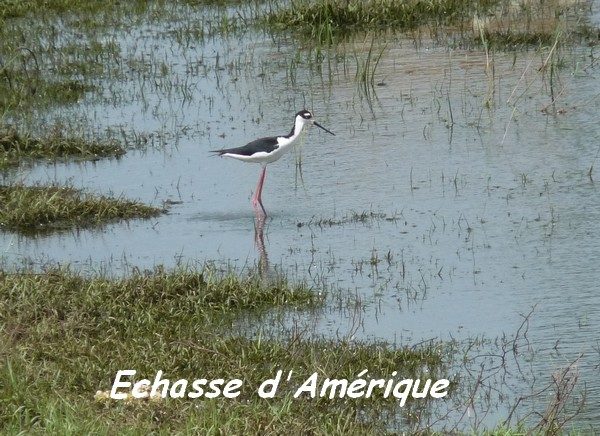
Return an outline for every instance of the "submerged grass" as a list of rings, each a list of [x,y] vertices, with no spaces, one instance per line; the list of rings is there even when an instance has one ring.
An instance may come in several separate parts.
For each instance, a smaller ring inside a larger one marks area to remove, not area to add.
[[[24,234],[33,234],[72,228],[82,228],[101,225],[106,223],[124,219],[141,218],[147,218],[161,214],[164,210],[121,198],[114,198],[86,193],[70,187],[52,186],[27,186],[20,184],[14,185],[0,185],[0,229],[18,232]]]
[[[85,83],[80,80],[70,79],[51,81],[37,77],[40,73],[35,73],[35,75],[30,75],[22,71],[12,71],[4,70],[0,69],[0,111],[4,112],[27,107],[42,106],[46,106],[76,103],[83,98],[86,93],[96,90],[95,86]]]
[[[45,159],[55,160],[63,158],[75,158],[89,160],[93,160],[105,157],[120,157],[126,152],[116,141],[101,141],[89,140],[80,136],[66,133],[62,125],[58,124],[51,128],[46,137],[36,138],[27,133],[21,133],[15,127],[8,125],[0,125],[0,168],[15,165],[25,160],[34,159]]]
[[[370,225],[378,221],[387,221],[396,222],[402,218],[401,214],[394,213],[393,215],[388,215],[383,212],[378,212],[371,210],[367,211],[365,210],[361,212],[354,211],[341,218],[330,217],[332,218],[321,217],[321,218],[314,217],[309,221],[305,223],[303,222],[298,222],[296,227],[301,227],[305,225],[309,226],[326,227],[330,227],[338,225],[343,225],[353,223],[358,223],[368,225]]]
[[[375,396],[367,400],[293,398],[292,393],[315,371],[322,377],[355,379],[361,371],[368,368],[370,377],[389,378],[395,370],[404,378],[435,378],[444,370],[440,344],[411,348],[395,348],[383,343],[367,343],[305,338],[295,330],[286,331],[277,340],[264,336],[249,338],[230,328],[245,312],[268,308],[320,310],[324,298],[306,286],[289,287],[285,282],[265,285],[256,277],[240,278],[230,275],[217,275],[214,270],[183,268],[171,271],[158,268],[151,272],[134,274],[126,278],[84,277],[64,269],[49,269],[39,274],[28,272],[11,273],[0,271],[0,357],[3,361],[0,388],[0,432],[7,434],[41,431],[58,434],[158,433],[297,434],[381,434],[408,412],[425,414],[426,400],[409,401],[403,410],[399,408],[397,400]],[[155,401],[117,401],[94,395],[99,390],[110,390],[118,370],[133,369],[139,372],[131,380],[154,379],[158,370],[164,371],[163,379],[242,379],[241,395],[235,398],[168,398]],[[289,381],[284,381],[273,399],[262,399],[256,395],[260,384],[280,371],[294,371]]]
[[[35,45],[28,47],[20,46],[16,47],[18,36],[8,33],[4,28],[0,28],[0,37],[6,40],[4,44],[0,44],[0,111],[4,112],[36,107],[47,107],[53,105],[64,105],[79,102],[87,93],[97,90],[97,86],[83,80],[82,75],[73,74],[73,62],[65,62],[64,57],[68,54],[66,49],[56,54],[56,58],[49,60],[50,54],[59,51],[55,49],[46,53],[42,47]],[[90,71],[90,65],[97,65],[97,62],[88,61],[86,71]],[[93,49],[80,50],[85,53]],[[23,33],[22,38],[30,36]],[[44,44],[38,40],[36,44]],[[19,30],[24,33],[24,28]],[[96,46],[96,57],[98,55]]]

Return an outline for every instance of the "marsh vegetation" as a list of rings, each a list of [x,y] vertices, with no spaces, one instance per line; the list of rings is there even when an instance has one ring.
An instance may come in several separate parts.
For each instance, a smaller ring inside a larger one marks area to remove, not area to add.
[[[0,433],[237,433],[344,434],[423,433],[556,434],[569,431],[577,415],[585,417],[574,431],[585,431],[599,419],[577,380],[590,378],[590,364],[579,353],[595,356],[595,313],[573,295],[575,329],[568,337],[584,338],[563,352],[558,338],[546,363],[535,345],[557,326],[534,329],[534,323],[555,322],[551,312],[566,302],[527,313],[541,288],[545,302],[565,292],[548,284],[550,280],[565,287],[564,277],[597,284],[594,268],[580,266],[594,257],[593,231],[585,217],[596,223],[595,164],[600,148],[587,139],[571,140],[567,133],[593,129],[579,118],[589,110],[596,124],[597,94],[584,87],[597,75],[598,28],[590,18],[592,2],[554,1],[272,1],[216,0],[211,2],[146,0],[112,3],[57,0],[5,3],[0,10],[0,226],[5,237],[0,266],[0,395]],[[259,230],[243,211],[250,190],[243,185],[247,173],[203,158],[205,150],[240,144],[259,131],[274,129],[300,106],[313,106],[337,125],[344,145],[327,143],[311,131],[311,146],[298,150],[295,181],[289,168],[275,169],[274,221]],[[414,400],[402,407],[391,399],[293,399],[291,387],[269,402],[255,396],[258,385],[281,369],[294,371],[295,386],[317,371],[323,377],[355,379],[366,368],[370,377],[450,378],[452,395],[444,401]],[[243,394],[235,400],[100,401],[95,392],[109,390],[117,370],[131,368],[147,379],[161,369],[169,378],[242,378]],[[516,303],[509,323],[503,301],[526,295]],[[587,242],[570,248],[563,241],[582,238]],[[260,251],[258,268],[246,249]],[[532,119],[546,130],[527,129]],[[124,221],[151,218],[133,226]],[[577,213],[585,197],[586,213]]]
[[[73,133],[68,133],[69,129],[61,125],[56,125],[50,128],[46,137],[41,138],[33,137],[28,133],[23,134],[19,132],[12,126],[4,125],[0,131],[0,167],[13,166],[24,163],[32,163],[36,160],[49,161],[57,161],[61,159],[96,160],[108,157],[120,157],[126,152],[117,142],[103,142],[86,139]]]
[[[3,377],[1,427],[9,434],[39,430],[49,432],[82,431],[95,433],[140,431],[197,432],[219,431],[253,433],[259,431],[305,433],[346,433],[386,431],[386,424],[379,419],[381,415],[416,414],[424,406],[411,403],[402,411],[395,400],[377,398],[359,403],[321,399],[293,400],[291,388],[281,389],[273,400],[266,401],[255,395],[259,385],[281,369],[294,371],[293,383],[299,384],[315,371],[324,377],[353,378],[368,366],[373,377],[391,377],[394,370],[406,377],[434,377],[443,371],[443,344],[396,348],[384,343],[366,343],[308,338],[303,331],[288,330],[280,333],[279,339],[260,332],[253,338],[231,328],[238,318],[252,314],[260,322],[260,313],[268,309],[279,312],[323,310],[324,296],[305,286],[291,287],[284,282],[264,286],[258,277],[239,278],[210,269],[182,268],[170,271],[157,267],[154,271],[139,272],[122,279],[110,279],[101,276],[85,277],[63,269],[50,268],[39,274],[25,272],[0,274],[0,313],[3,319]],[[240,378],[244,382],[242,394],[232,401],[222,399],[180,402],[175,399],[123,403],[115,400],[97,401],[93,394],[98,390],[111,389],[115,375],[122,368],[135,368],[142,378],[153,378],[158,368],[171,378]]]
[[[135,218],[150,218],[165,212],[164,210],[121,198],[115,198],[87,193],[67,186],[27,186],[20,184],[0,186],[0,228],[5,231],[12,231],[30,235],[53,232],[58,230],[79,229],[90,227],[97,227],[106,223]]]

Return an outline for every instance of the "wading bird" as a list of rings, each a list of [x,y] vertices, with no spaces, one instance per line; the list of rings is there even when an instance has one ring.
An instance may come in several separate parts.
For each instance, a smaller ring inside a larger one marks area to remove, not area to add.
[[[260,212],[258,208],[259,203],[266,217],[267,213],[262,202],[262,189],[265,176],[267,164],[277,161],[284,154],[290,150],[299,137],[305,126],[313,124],[334,136],[336,135],[324,127],[314,120],[312,113],[307,110],[303,110],[295,113],[294,125],[290,133],[284,136],[276,136],[260,138],[240,147],[210,151],[221,156],[233,158],[246,162],[261,163],[262,169],[256,191],[251,201],[260,220]]]

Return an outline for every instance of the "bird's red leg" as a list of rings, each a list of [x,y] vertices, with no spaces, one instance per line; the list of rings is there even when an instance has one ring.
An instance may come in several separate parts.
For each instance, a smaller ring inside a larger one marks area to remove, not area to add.
[[[264,216],[267,217],[267,213],[264,206],[262,202],[262,191],[264,180],[266,173],[266,167],[263,167],[262,170],[257,187],[257,188],[252,200],[255,210],[260,220],[260,213],[257,204],[261,204],[260,205],[264,213]]]
[[[264,216],[267,217],[267,213],[265,208],[262,202],[262,190],[264,181],[266,174],[266,167],[264,167],[262,171],[260,182],[260,188],[258,192],[258,201],[264,213]]]

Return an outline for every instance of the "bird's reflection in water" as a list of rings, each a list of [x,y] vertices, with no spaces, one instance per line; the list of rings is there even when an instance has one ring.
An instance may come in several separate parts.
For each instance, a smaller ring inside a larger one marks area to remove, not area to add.
[[[269,262],[268,255],[265,244],[264,239],[264,231],[265,223],[266,219],[261,219],[259,215],[259,219],[256,221],[255,230],[255,243],[260,257],[259,266],[259,270],[263,281],[268,281],[270,273],[269,272],[270,267]]]

